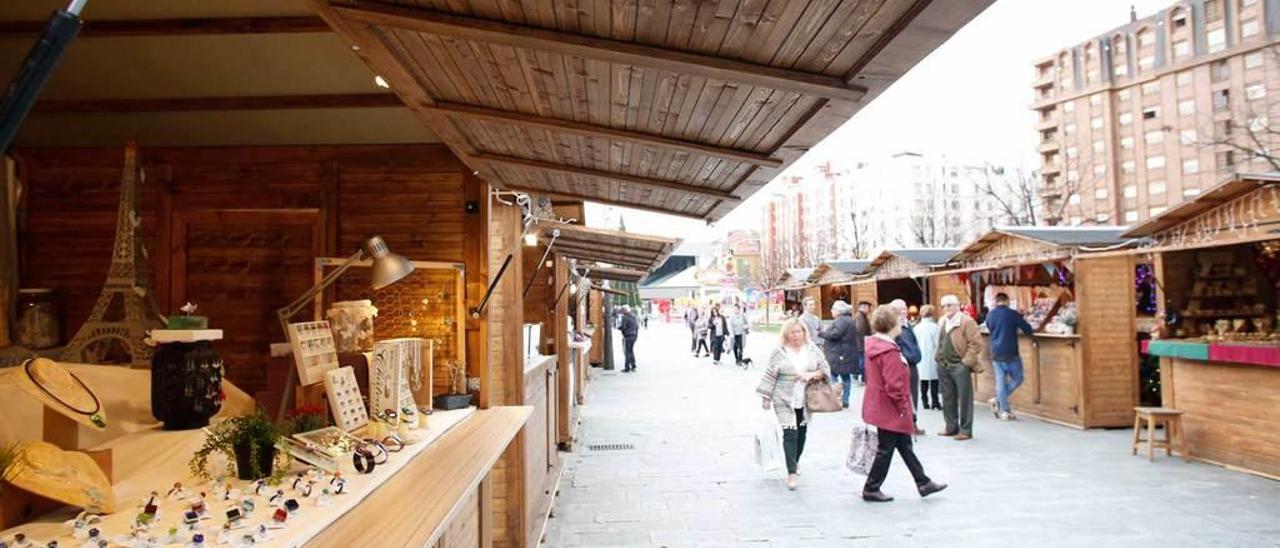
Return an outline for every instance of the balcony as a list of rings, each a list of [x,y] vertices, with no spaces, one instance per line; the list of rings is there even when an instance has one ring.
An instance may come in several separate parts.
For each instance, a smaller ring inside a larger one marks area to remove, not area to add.
[[[1043,198],[1047,200],[1061,197],[1063,193],[1061,186],[1055,183],[1044,183],[1046,184],[1037,190],[1038,194]]]
[[[1041,168],[1041,174],[1043,175],[1056,174],[1061,172],[1061,165],[1056,161],[1051,162],[1043,164]]]
[[[1061,146],[1058,140],[1056,138],[1052,139],[1042,140],[1037,150],[1042,154],[1059,150]]]
[[[1053,114],[1048,117],[1039,119],[1036,128],[1039,131],[1043,131],[1056,128],[1058,127],[1060,122],[1059,117],[1055,114]]]
[[[1044,88],[1053,86],[1055,83],[1054,73],[1051,71],[1038,75],[1033,82],[1033,87],[1037,90]]]

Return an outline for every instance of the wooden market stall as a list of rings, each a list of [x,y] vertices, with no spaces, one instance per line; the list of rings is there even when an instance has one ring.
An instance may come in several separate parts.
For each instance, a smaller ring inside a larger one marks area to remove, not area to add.
[[[910,306],[919,306],[935,300],[933,296],[937,289],[926,276],[933,268],[945,265],[959,250],[942,248],[919,248],[915,249],[893,249],[883,251],[870,261],[859,276],[850,282],[855,303],[864,301],[875,304],[883,304],[901,298]]]
[[[1276,335],[1280,280],[1280,241],[1273,227],[1280,222],[1280,174],[1239,175],[1127,232],[1126,237],[1149,238],[1149,245],[1139,251],[1153,259],[1162,325],[1146,351],[1158,357],[1162,406],[1182,411],[1182,427],[1191,457],[1280,480],[1280,436],[1273,427],[1280,404],[1280,335]]]
[[[1101,254],[1091,257],[1086,251],[1129,247],[1134,242],[1122,237],[1124,227],[1054,227],[997,227],[957,252],[946,267],[930,274],[931,302],[936,305],[943,294],[955,294],[980,320],[998,292],[1009,294],[1012,306],[1022,311],[1038,333],[1034,338],[1020,337],[1020,352],[1024,365],[1025,383],[1011,401],[1018,413],[1078,428],[1129,427],[1138,398],[1138,364],[1135,298],[1136,260],[1128,254]],[[975,400],[983,404],[995,395],[993,369],[984,349],[983,372],[975,377]]]
[[[822,263],[810,274],[809,279],[819,290],[818,306],[821,311],[820,315],[825,319],[833,319],[830,310],[833,303],[838,300],[853,304],[857,304],[852,298],[849,283],[864,271],[871,261],[850,259],[829,261]]]
[[[784,314],[792,312],[799,312],[803,310],[803,302],[806,297],[820,298],[819,290],[810,280],[814,268],[793,268],[785,271],[773,285],[772,291],[781,291],[783,298],[783,308]]]

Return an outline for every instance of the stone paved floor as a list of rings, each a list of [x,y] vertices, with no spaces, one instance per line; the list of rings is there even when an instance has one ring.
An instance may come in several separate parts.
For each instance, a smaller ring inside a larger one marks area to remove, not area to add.
[[[929,433],[918,441],[917,452],[932,478],[951,484],[948,490],[926,500],[918,499],[906,469],[896,457],[884,490],[899,500],[871,506],[858,498],[864,478],[843,469],[849,427],[857,421],[857,401],[849,411],[816,417],[801,464],[801,487],[793,493],[755,468],[751,455],[753,420],[761,410],[753,390],[775,334],[753,334],[747,346],[757,365],[749,371],[690,357],[684,327],[652,323],[638,341],[639,374],[596,371],[574,453],[565,453],[565,470],[545,541],[548,546],[897,546],[1162,546],[1280,546],[1280,483],[1210,465],[1160,457],[1153,463],[1128,453],[1129,431],[1079,431],[1030,419],[1003,424],[978,407],[974,441],[960,442],[933,436],[942,424],[940,412],[927,410],[920,420]],[[632,442],[635,450],[591,452],[586,444]]]

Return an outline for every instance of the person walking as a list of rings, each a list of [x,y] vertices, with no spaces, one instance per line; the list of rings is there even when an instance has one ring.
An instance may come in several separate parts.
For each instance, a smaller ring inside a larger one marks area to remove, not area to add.
[[[983,342],[976,322],[969,316],[961,311],[958,298],[954,295],[944,295],[941,300],[943,314],[936,360],[939,366],[939,372],[945,428],[938,436],[953,437],[959,441],[972,439],[973,412],[974,408],[971,372],[981,373],[979,358]]]
[[[773,351],[756,392],[762,397],[762,409],[773,410],[783,430],[783,446],[788,475],[786,481],[788,488],[794,490],[797,485],[798,464],[804,450],[809,418],[805,408],[805,388],[809,382],[830,378],[830,369],[822,353],[811,341],[805,326],[798,318],[785,320],[781,327],[779,345]]]
[[[889,304],[898,312],[900,328],[895,340],[906,363],[910,374],[910,392],[913,409],[918,409],[919,396],[918,385],[919,380],[918,369],[918,364],[921,358],[918,340],[910,324],[907,305],[903,299],[895,299]],[[922,435],[926,432],[917,426],[913,430],[914,435]],[[913,422],[919,422],[914,419],[919,415],[913,415]]]
[[[684,320],[690,332],[691,338],[691,350],[697,358],[699,345],[698,328],[698,321],[700,317],[699,311],[696,305],[690,305],[685,309],[684,316]]]
[[[858,381],[860,385],[865,385],[865,380],[864,370],[865,368],[865,354],[862,342],[867,337],[872,335],[868,313],[871,311],[871,304],[866,301],[860,301],[857,306],[857,311],[853,317],[858,339],[860,341],[859,352],[856,357],[854,376]]]
[[[711,354],[709,344],[709,330],[710,320],[709,313],[705,308],[700,311],[696,321],[695,334],[695,349],[694,356],[698,357],[700,353],[704,356],[708,356]]]
[[[823,350],[833,378],[843,383],[841,398],[844,409],[848,407],[856,356],[861,349],[861,340],[856,330],[852,317],[852,307],[844,301],[834,301],[831,311],[835,319],[829,326],[818,333],[819,338],[824,341]]]
[[[731,314],[729,318],[729,325],[732,338],[733,351],[736,365],[743,366],[744,362],[745,344],[746,336],[749,332],[750,328],[750,323],[744,309],[735,305],[731,310]]]
[[[822,345],[823,341],[818,335],[821,328],[821,318],[815,313],[816,307],[816,301],[811,297],[806,297],[803,301],[804,310],[800,317],[808,332],[811,342],[820,346]]]
[[[720,365],[726,337],[729,332],[728,322],[721,312],[719,305],[712,307],[708,328],[711,341],[710,348],[714,365]]]
[[[942,406],[939,397],[938,367],[936,362],[939,334],[940,329],[937,323],[934,306],[926,304],[919,309],[919,320],[913,329],[919,343],[921,357],[918,367],[921,407],[925,409],[941,410]]]
[[[638,337],[639,325],[638,321],[629,306],[623,305],[618,326],[623,336],[625,358],[624,373],[634,372],[636,369],[636,361],[634,349]]]
[[[994,372],[997,396],[989,401],[994,415],[1000,420],[1013,420],[1015,417],[1012,411],[1009,399],[1012,394],[1023,382],[1023,365],[1020,357],[1017,332],[1021,331],[1032,337],[1035,331],[1022,315],[1009,307],[1009,296],[1001,291],[995,295],[995,307],[990,310],[986,318],[986,324],[990,337],[990,352]]]
[[[869,502],[888,502],[894,500],[880,489],[887,475],[895,451],[899,454],[913,477],[920,497],[925,497],[943,490],[948,485],[931,481],[914,452],[912,432],[915,428],[913,422],[914,413],[910,393],[909,369],[903,366],[906,361],[897,342],[903,328],[900,320],[901,312],[894,305],[884,305],[877,308],[870,319],[875,334],[866,340],[867,362],[866,366],[867,384],[863,397],[862,414],[864,422],[877,428],[878,445],[875,458],[863,489],[862,498]]]

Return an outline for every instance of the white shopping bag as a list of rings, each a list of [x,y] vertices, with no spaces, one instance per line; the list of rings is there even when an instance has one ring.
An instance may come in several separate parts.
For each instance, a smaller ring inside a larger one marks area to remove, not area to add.
[[[754,454],[756,462],[764,472],[770,472],[785,468],[785,457],[782,442],[782,429],[773,410],[762,411],[758,418],[754,442]]]
[[[846,461],[846,465],[853,473],[861,475],[868,475],[874,461],[878,445],[878,433],[875,427],[863,424],[853,426],[851,434],[851,446]]]

